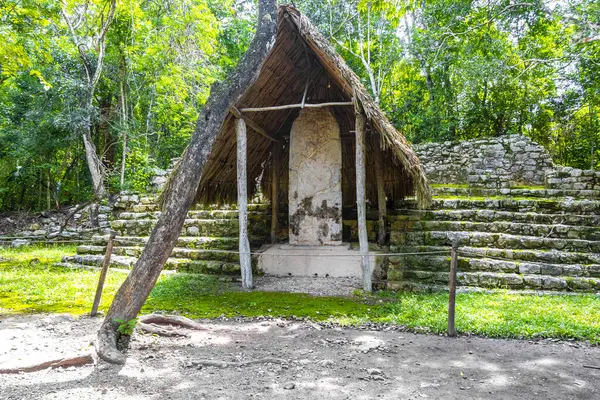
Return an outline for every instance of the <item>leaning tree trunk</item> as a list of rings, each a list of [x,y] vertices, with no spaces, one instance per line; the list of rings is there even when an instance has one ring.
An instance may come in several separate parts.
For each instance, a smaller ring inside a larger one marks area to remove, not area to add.
[[[98,333],[97,350],[99,356],[106,361],[121,364],[125,362],[125,357],[117,347],[120,336],[117,320],[129,321],[136,318],[157,280],[164,265],[176,243],[188,211],[192,203],[202,175],[202,170],[208,158],[212,147],[231,106],[234,106],[246,89],[255,82],[266,57],[275,42],[277,11],[276,0],[259,0],[259,23],[256,35],[247,52],[230,78],[225,82],[214,87],[208,100],[200,113],[193,137],[183,156],[180,166],[172,179],[172,183],[163,205],[163,211],[139,259],[118,291]]]

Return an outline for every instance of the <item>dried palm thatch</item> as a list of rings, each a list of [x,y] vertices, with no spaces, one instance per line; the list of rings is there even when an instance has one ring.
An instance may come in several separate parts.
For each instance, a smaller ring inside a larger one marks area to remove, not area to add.
[[[416,195],[419,206],[425,209],[431,202],[431,191],[419,160],[404,137],[397,131],[370,96],[358,77],[346,64],[331,45],[303,15],[292,6],[280,6],[276,41],[264,64],[259,77],[253,86],[249,87],[236,105],[237,109],[263,107],[288,104],[355,101],[362,107],[367,118],[366,193],[368,201],[372,204],[377,204],[376,170],[374,158],[376,145],[381,149],[386,198],[393,200],[402,199],[408,196]],[[287,202],[289,152],[286,143],[292,124],[299,112],[299,107],[289,109],[243,113],[266,132],[266,136],[249,127],[247,146],[248,194],[252,198],[261,187],[263,192],[268,194],[271,189],[271,167],[274,145],[282,145],[284,149],[280,169],[280,202]],[[236,138],[233,115],[229,114],[224,122],[202,174],[201,181],[197,192],[196,201],[208,204],[221,203],[234,203],[237,198],[236,159]],[[355,141],[354,134],[355,116],[353,107],[332,105],[331,110],[338,121],[342,140],[342,195],[345,206],[355,204],[356,195],[355,176]],[[168,192],[168,183],[164,192]]]

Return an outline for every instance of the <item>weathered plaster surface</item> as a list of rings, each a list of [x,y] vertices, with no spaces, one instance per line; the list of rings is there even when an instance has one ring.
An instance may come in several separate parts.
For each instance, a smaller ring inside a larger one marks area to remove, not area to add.
[[[339,126],[335,118],[327,108],[303,109],[292,126],[290,141],[289,184],[289,220],[290,226],[289,243],[297,245],[340,245],[342,240],[342,198],[341,175],[342,159]]]
[[[362,273],[360,253],[358,249],[353,249],[347,243],[339,246],[308,246],[304,245],[300,246],[287,244],[267,245],[263,246],[258,257],[258,269],[266,275],[287,276],[309,276],[332,277],[361,277]],[[381,268],[377,264],[376,253],[370,253],[370,261],[376,271]]]

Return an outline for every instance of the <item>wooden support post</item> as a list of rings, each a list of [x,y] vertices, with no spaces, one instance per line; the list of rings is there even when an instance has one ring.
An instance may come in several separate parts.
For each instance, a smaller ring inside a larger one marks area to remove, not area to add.
[[[272,157],[271,174],[271,243],[276,243],[279,229],[279,223],[278,219],[279,215],[279,185],[280,183],[282,146],[282,142],[275,142],[273,145]]]
[[[374,147],[375,151],[374,155],[375,159],[377,189],[378,207],[378,244],[382,246],[386,244],[386,216],[387,212],[386,207],[386,201],[384,179],[383,160],[379,140],[375,140]]]
[[[238,199],[239,221],[239,254],[241,270],[242,286],[245,289],[252,289],[253,285],[252,278],[251,259],[247,225],[248,225],[247,183],[247,146],[246,125],[244,120],[240,118],[236,118],[237,154],[237,185]]]
[[[372,292],[372,279],[369,258],[369,249],[366,222],[366,193],[365,182],[366,178],[365,163],[366,126],[366,116],[362,113],[356,113],[356,120],[356,197],[358,220],[358,231],[363,279],[363,289],[367,292]]]
[[[456,286],[457,266],[458,250],[458,242],[454,241],[452,245],[451,254],[450,274],[449,285],[449,294],[448,317],[448,335],[452,337],[456,336],[455,321]]]
[[[112,252],[113,244],[116,234],[113,230],[110,234],[107,244],[106,250],[100,274],[97,288],[90,316],[95,317],[97,314],[106,277],[108,268],[110,264],[110,260]]]

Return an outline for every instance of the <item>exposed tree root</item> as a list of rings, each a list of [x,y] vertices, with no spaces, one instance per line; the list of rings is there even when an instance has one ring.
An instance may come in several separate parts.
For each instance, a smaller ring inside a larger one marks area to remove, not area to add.
[[[98,356],[103,360],[109,363],[121,365],[125,364],[126,358],[125,354],[119,351],[117,347],[117,333],[110,324],[105,322],[100,328],[95,346]]]
[[[192,320],[191,319],[179,316],[173,316],[157,314],[151,314],[140,317],[139,321],[146,324],[174,325],[189,329],[196,330],[208,330],[203,325]]]
[[[137,327],[140,331],[147,333],[156,334],[160,336],[171,337],[189,337],[189,334],[172,326],[176,326],[193,330],[207,330],[204,326],[188,318],[177,316],[171,316],[156,314],[150,314],[140,318]],[[158,326],[160,325],[167,325],[166,327]]]
[[[221,368],[234,367],[240,367],[255,364],[269,363],[276,364],[285,364],[288,362],[284,359],[272,358],[264,358],[260,359],[238,362],[232,362],[217,360],[203,360],[193,361],[191,365],[202,366],[209,366]]]
[[[137,328],[144,333],[155,334],[160,336],[171,337],[189,337],[188,334],[177,329],[174,329],[170,327],[162,327],[155,324],[150,324],[142,322],[138,322]]]
[[[92,354],[85,354],[81,355],[49,361],[25,367],[12,368],[4,369],[0,369],[0,374],[16,374],[24,372],[34,372],[39,371],[50,368],[68,367],[77,366],[81,366],[94,363],[94,359]]]
[[[136,327],[139,331],[166,337],[189,337],[190,335],[180,329],[175,328],[174,326],[194,330],[207,330],[204,326],[190,319],[179,316],[172,316],[156,314],[151,314],[140,317]],[[105,322],[100,329],[98,333],[98,338],[96,342],[96,352],[101,359],[109,363],[122,365],[126,362],[126,357],[119,349],[118,339],[129,338],[129,336],[119,335],[116,331],[117,327],[110,323]],[[124,345],[119,347],[124,348],[128,346]]]

